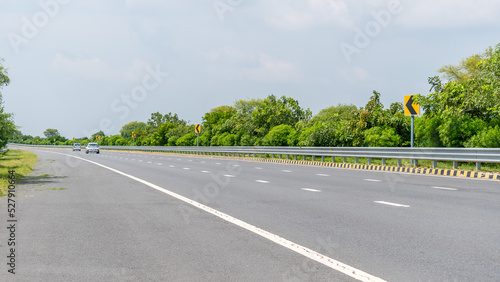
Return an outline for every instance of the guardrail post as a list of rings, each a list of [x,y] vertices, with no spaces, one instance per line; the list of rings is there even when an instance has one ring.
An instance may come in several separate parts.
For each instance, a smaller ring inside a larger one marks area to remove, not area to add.
[[[481,162],[476,162],[476,170],[481,170]]]
[[[256,157],[256,153],[253,153],[253,157],[255,158]]]
[[[384,158],[382,158],[382,165],[386,165],[386,159]]]
[[[324,162],[325,162],[325,157],[323,156],[321,156],[321,161]]]
[[[432,163],[433,170],[434,169],[438,168],[437,167],[437,160],[433,160]]]
[[[372,158],[368,158],[368,165],[371,165],[372,160],[370,159]]]
[[[358,157],[355,157],[355,163],[358,163],[359,160]]]
[[[345,157],[343,157],[343,163],[346,163],[347,162],[347,158]]]
[[[279,159],[282,159],[282,154],[279,154]]]
[[[312,157],[311,155],[312,161],[315,161],[315,156],[313,155]]]
[[[417,166],[418,166],[418,159],[415,159],[414,161],[414,165]]]
[[[288,159],[289,161],[290,156],[288,153],[286,156],[287,161]]]
[[[260,159],[262,159],[262,153],[260,153],[259,156]]]
[[[397,159],[397,166],[400,167],[401,165],[401,159]]]
[[[458,169],[458,161],[453,161],[453,169]]]
[[[294,155],[294,160],[297,160],[298,156],[296,155]]]
[[[303,156],[303,160],[306,160],[306,156],[304,154]]]

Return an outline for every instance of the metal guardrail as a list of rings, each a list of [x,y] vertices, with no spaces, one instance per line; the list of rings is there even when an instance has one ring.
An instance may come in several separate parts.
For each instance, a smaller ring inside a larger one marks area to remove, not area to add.
[[[0,150],[0,154],[2,154],[8,151],[10,149],[6,148],[3,148],[5,149]]]
[[[122,150],[156,152],[187,153],[208,155],[239,156],[246,156],[261,157],[264,155],[269,155],[280,158],[291,158],[296,159],[300,157],[305,160],[307,156],[312,157],[313,160],[319,156],[323,162],[326,157],[342,157],[345,163],[347,157],[354,157],[356,162],[358,158],[368,158],[368,164],[371,164],[372,159],[382,159],[382,164],[385,165],[387,159],[394,159],[398,160],[398,166],[401,166],[401,160],[406,159],[413,160],[417,166],[419,160],[432,160],[434,169],[437,167],[437,161],[451,161],[455,170],[458,166],[458,162],[475,162],[477,171],[481,169],[481,163],[500,163],[500,148],[416,148],[400,147],[396,148],[388,147],[285,147],[270,147],[266,146],[254,147],[239,146],[219,147],[215,147],[149,146],[101,146],[100,148],[104,150]],[[68,146],[38,145],[38,147],[63,148],[70,148],[73,146]]]

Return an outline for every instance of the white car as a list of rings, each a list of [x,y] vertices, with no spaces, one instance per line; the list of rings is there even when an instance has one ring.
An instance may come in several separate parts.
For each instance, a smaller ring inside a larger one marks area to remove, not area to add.
[[[73,146],[73,151],[81,151],[81,144],[79,143],[74,143]]]
[[[98,143],[88,143],[87,148],[86,146],[86,151],[87,155],[89,153],[94,153],[99,154],[99,152],[100,152]]]

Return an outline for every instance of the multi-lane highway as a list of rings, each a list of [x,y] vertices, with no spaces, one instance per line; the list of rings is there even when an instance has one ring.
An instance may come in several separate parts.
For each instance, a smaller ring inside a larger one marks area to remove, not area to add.
[[[35,281],[337,281],[373,280],[402,281],[500,281],[500,182],[496,181],[279,164],[184,156],[103,151],[99,155],[60,149],[27,149],[39,154],[39,162],[31,176],[18,189],[17,270],[15,275],[9,274],[5,265],[1,271],[0,280]],[[8,230],[0,228],[0,248],[5,258],[7,251],[5,240]],[[0,199],[0,219],[6,216],[6,200]]]

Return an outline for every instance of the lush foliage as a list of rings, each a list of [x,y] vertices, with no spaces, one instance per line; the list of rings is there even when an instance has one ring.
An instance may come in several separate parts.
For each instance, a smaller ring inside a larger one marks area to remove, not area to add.
[[[309,109],[303,109],[297,100],[284,96],[278,97],[271,95],[263,99],[236,100],[233,105],[223,105],[212,109],[202,116],[202,129],[199,135],[199,145],[204,146],[326,146],[334,147],[365,146],[389,147],[410,146],[410,117],[404,115],[404,108],[401,102],[392,103],[386,108],[381,102],[381,93],[374,91],[364,107],[343,104],[327,107],[313,117]],[[416,95],[416,100],[421,106],[421,116],[415,118],[415,145],[422,147],[500,147],[500,44],[493,48],[489,48],[483,53],[474,55],[464,59],[457,65],[445,65],[437,71],[442,75],[428,78],[431,94],[427,95]],[[79,138],[75,141],[84,144],[97,141],[104,145],[130,145],[179,146],[196,146],[198,137],[194,130],[194,125],[187,122],[174,113],[163,114],[158,112],[151,114],[151,118],[146,122],[134,121],[124,125],[118,135],[106,136],[104,132],[97,132],[90,137]],[[68,140],[60,136],[56,129],[48,129],[44,132],[45,138],[26,136],[14,131],[13,141],[35,144],[38,138],[38,144],[72,144],[74,140]],[[1,78],[5,86],[9,79]],[[0,108],[0,119],[4,109]],[[7,113],[6,120],[11,117]]]
[[[5,147],[9,139],[16,131],[16,127],[12,118],[12,113],[6,113],[4,109],[2,96],[0,92],[0,148]],[[10,80],[8,76],[7,71],[3,66],[0,60],[0,89],[9,84]]]

